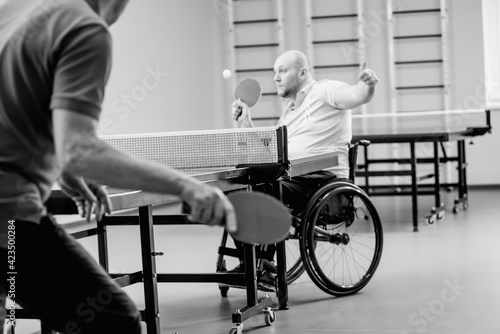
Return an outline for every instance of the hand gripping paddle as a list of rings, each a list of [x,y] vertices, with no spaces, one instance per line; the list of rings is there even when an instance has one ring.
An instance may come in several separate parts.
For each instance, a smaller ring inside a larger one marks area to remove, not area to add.
[[[246,78],[239,82],[234,92],[234,96],[235,100],[239,99],[250,107],[254,106],[260,99],[262,93],[262,89],[260,84],[257,80],[250,78]],[[235,118],[237,120],[241,114],[241,107],[238,113]]]
[[[282,203],[272,196],[257,192],[236,192],[228,195],[228,198],[235,208],[237,220],[237,231],[231,234],[233,238],[241,242],[249,244],[257,243],[261,245],[272,244],[283,241],[288,235],[290,227],[292,222],[292,218],[287,208]]]

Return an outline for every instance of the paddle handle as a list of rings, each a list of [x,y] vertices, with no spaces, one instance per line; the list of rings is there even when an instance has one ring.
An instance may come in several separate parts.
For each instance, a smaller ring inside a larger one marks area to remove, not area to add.
[[[237,121],[238,121],[239,117],[242,115],[243,109],[241,106],[238,106],[236,110],[236,112],[234,116],[234,120]]]

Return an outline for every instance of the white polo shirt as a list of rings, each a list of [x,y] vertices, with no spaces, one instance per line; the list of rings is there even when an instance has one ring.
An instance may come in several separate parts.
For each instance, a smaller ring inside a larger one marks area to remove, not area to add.
[[[348,145],[351,141],[352,135],[351,110],[343,110],[338,107],[334,98],[335,92],[338,88],[347,83],[331,80],[325,80],[319,81],[311,80],[297,95],[295,103],[290,100],[279,120],[277,125],[286,125],[288,136],[288,150],[291,158],[308,154],[314,154],[332,152],[339,152],[339,166],[328,169],[333,172],[339,177],[348,177],[349,170],[348,157]]]

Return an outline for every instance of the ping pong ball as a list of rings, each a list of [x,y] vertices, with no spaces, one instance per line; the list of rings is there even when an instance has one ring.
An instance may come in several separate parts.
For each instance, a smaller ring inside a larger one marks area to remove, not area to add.
[[[231,77],[231,71],[229,69],[225,69],[222,74],[224,78],[228,79],[229,78]]]

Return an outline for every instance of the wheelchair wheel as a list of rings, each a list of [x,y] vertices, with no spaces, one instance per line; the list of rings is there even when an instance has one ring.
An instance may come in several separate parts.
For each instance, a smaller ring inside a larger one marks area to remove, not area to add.
[[[369,198],[359,187],[347,182],[335,182],[325,186],[316,192],[309,203],[302,226],[302,237],[300,247],[303,264],[311,279],[320,289],[329,294],[339,296],[354,294],[366,286],[375,273],[381,257],[383,245],[383,239],[382,226],[377,211]]]

